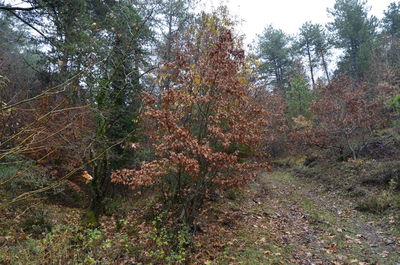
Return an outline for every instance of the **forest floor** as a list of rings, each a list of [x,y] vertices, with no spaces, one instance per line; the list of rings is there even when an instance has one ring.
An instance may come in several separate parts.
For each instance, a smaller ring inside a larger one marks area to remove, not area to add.
[[[204,264],[360,264],[400,264],[400,218],[398,209],[375,213],[362,212],[355,209],[359,201],[355,192],[345,180],[338,176],[339,188],[318,178],[302,177],[297,176],[292,169],[278,169],[277,171],[264,173],[259,176],[244,193],[223,204],[226,212],[231,212],[231,218],[229,222],[225,221],[231,230],[222,237],[220,243],[220,254]],[[370,192],[365,196],[375,196]],[[395,195],[391,200],[399,200]]]
[[[170,234],[156,223],[164,217],[153,215],[153,209],[158,200],[151,191],[123,201],[114,200],[109,203],[109,214],[101,219],[99,227],[91,228],[84,224],[84,208],[73,208],[50,203],[45,199],[32,200],[0,214],[0,264],[28,265],[47,264],[202,264],[210,265],[239,264],[255,265],[260,264],[380,264],[400,265],[400,161],[398,155],[379,159],[367,158],[342,162],[322,159],[305,167],[305,159],[289,158],[283,161],[276,161],[274,171],[260,173],[244,190],[234,189],[214,194],[206,204],[197,220],[197,233]],[[173,250],[169,250],[171,242],[178,245]],[[191,239],[183,241],[186,235]],[[179,237],[182,242],[176,242]]]

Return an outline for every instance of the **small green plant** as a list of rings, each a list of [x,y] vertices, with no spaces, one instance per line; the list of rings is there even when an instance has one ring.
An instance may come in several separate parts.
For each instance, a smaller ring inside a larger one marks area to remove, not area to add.
[[[128,226],[127,225],[130,223],[128,221],[124,219],[119,219],[121,220],[117,220],[116,225],[116,230],[119,231],[124,228]]]
[[[243,191],[237,188],[229,188],[225,193],[226,198],[233,201],[238,201],[244,199],[245,195],[244,197]]]
[[[122,207],[122,200],[118,199],[105,198],[103,204],[104,202],[104,214],[107,216],[123,216],[124,214],[124,207]]]
[[[155,249],[150,252],[150,256],[154,259],[163,264],[184,264],[187,260],[188,254],[188,247],[190,244],[190,238],[189,229],[184,225],[179,225],[175,227],[170,229],[162,224],[162,215],[158,215],[152,222],[153,229],[150,238],[154,243]]]
[[[393,111],[399,115],[400,115],[400,95],[398,95],[394,97],[385,102],[386,105],[392,109],[393,109]],[[395,121],[395,123],[398,126],[400,126],[400,120]]]
[[[387,101],[386,100],[386,105],[393,108],[396,112],[400,114],[400,95],[396,96],[392,98]]]
[[[95,228],[99,226],[100,224],[97,219],[95,215],[94,211],[90,210],[89,211],[85,213],[82,219],[82,225],[83,225],[90,228]]]
[[[21,225],[24,232],[32,234],[34,237],[38,237],[47,233],[51,232],[53,225],[53,223],[49,220],[48,216],[44,213],[39,212],[35,212],[35,213],[29,216],[23,221]]]
[[[86,240],[88,245],[92,245],[97,242],[101,241],[103,239],[103,235],[101,231],[98,229],[90,229],[86,231],[86,236],[87,236]]]
[[[376,196],[369,197],[364,200],[363,200],[357,205],[356,209],[363,212],[368,212],[376,214],[381,214],[391,207],[392,206],[394,201],[393,200],[394,198],[392,192],[388,191],[385,191],[380,194]]]
[[[32,160],[30,160],[21,155],[13,154],[3,157],[0,166],[0,188],[4,190],[6,196],[5,201],[7,201],[7,197],[13,197],[22,192],[37,190],[48,186],[54,182],[49,175]],[[64,187],[60,185],[51,189],[43,194],[49,196],[58,194],[63,191]]]

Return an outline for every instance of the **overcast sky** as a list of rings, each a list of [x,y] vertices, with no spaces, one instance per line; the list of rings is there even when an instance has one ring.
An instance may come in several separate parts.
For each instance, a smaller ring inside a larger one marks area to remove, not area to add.
[[[217,6],[221,3],[226,4],[230,10],[232,14],[236,16],[242,20],[242,24],[239,28],[246,36],[246,42],[249,43],[256,37],[256,34],[261,34],[266,26],[270,24],[277,28],[279,28],[290,34],[295,34],[300,26],[307,21],[324,24],[332,19],[328,17],[327,8],[333,8],[335,0],[221,0],[202,0],[202,6],[208,9]],[[371,7],[370,13],[380,18],[383,16],[383,11],[387,9],[388,5],[396,0],[369,0],[367,5]]]

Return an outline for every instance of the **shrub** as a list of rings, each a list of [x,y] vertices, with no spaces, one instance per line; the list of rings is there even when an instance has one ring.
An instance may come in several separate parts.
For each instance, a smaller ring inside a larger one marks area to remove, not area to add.
[[[397,112],[400,114],[400,96],[396,96],[392,98],[386,102],[387,105],[391,107]]]
[[[50,232],[51,232],[53,225],[54,224],[50,221],[48,216],[43,212],[34,212],[34,213],[30,215],[23,221],[21,225],[24,232],[32,234],[34,237],[38,237]]]
[[[395,96],[384,103],[388,106],[398,115],[400,115],[400,95],[396,96]],[[396,123],[399,127],[400,125],[400,120],[397,120]]]
[[[342,77],[326,86],[320,87],[317,91],[317,99],[312,106],[314,117],[313,144],[327,148],[334,148],[342,152],[346,149],[350,149],[353,157],[356,157],[356,148],[358,141],[374,129],[379,126],[382,120],[382,116],[379,116],[381,104],[375,100],[374,95],[370,93],[368,87],[363,83],[359,84],[347,77]]]
[[[182,41],[182,50],[178,53],[176,61],[165,65],[168,74],[161,74],[160,79],[168,78],[170,85],[161,95],[159,100],[147,94],[146,99],[147,108],[142,117],[145,122],[155,156],[154,160],[143,163],[137,171],[127,169],[115,172],[112,176],[113,181],[126,184],[133,188],[156,185],[161,189],[165,204],[175,211],[177,217],[183,221],[192,223],[205,198],[214,190],[221,187],[240,186],[253,176],[254,171],[266,165],[255,161],[261,154],[263,137],[266,124],[265,113],[260,105],[251,96],[252,87],[248,80],[246,58],[238,40],[232,33],[230,21],[225,17],[203,14],[193,28]]]
[[[369,197],[360,202],[359,203],[356,208],[358,210],[364,212],[368,212],[376,214],[381,214],[392,206],[394,202],[394,198],[393,195],[388,192],[383,192],[383,193],[377,196]]]
[[[42,91],[42,89],[34,95],[19,94],[11,90],[6,98],[7,102],[0,101],[0,158],[0,188],[5,189],[10,196],[2,201],[1,207],[5,207],[14,202],[19,201],[38,193],[50,190],[58,192],[61,181],[56,182],[62,178],[66,178],[82,166],[83,162],[88,159],[87,148],[90,139],[84,135],[91,130],[91,115],[87,106],[76,106],[65,93],[61,86],[55,86]],[[0,76],[0,89],[8,81]],[[65,82],[64,86],[71,85]]]
[[[152,226],[153,228],[149,238],[152,240],[155,247],[150,253],[151,258],[161,264],[186,264],[187,259],[189,255],[188,245],[189,247],[191,240],[189,230],[186,226],[182,225],[178,226],[173,230],[169,230],[164,224],[162,218],[162,214],[152,221]]]
[[[54,181],[50,177],[41,167],[37,166],[35,162],[24,157],[20,155],[11,155],[2,159],[3,163],[0,167],[0,186],[4,191],[7,198],[2,198],[2,201],[4,201],[11,197],[13,197],[23,192],[28,192],[33,190],[37,190],[48,186]],[[61,185],[55,187],[51,189],[43,195],[53,195],[58,194],[65,188]]]

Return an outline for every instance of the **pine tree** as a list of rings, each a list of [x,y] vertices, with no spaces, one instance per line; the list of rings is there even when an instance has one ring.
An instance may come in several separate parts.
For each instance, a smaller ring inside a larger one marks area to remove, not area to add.
[[[259,36],[258,43],[258,53],[261,60],[260,72],[263,78],[269,81],[267,82],[272,85],[274,90],[283,95],[289,86],[289,78],[288,74],[293,61],[291,55],[291,39],[281,30],[273,28],[271,25],[266,28],[261,36]]]
[[[299,47],[299,51],[301,55],[306,56],[308,62],[308,66],[310,70],[310,74],[312,83],[312,86],[314,89],[316,84],[315,79],[315,70],[317,66],[317,59],[315,45],[317,37],[318,31],[317,25],[315,25],[310,22],[305,22],[302,26],[298,37],[297,44]]]
[[[384,12],[385,16],[382,20],[383,27],[383,31],[387,34],[393,37],[400,38],[400,2],[394,2],[389,5],[387,10]]]
[[[334,34],[336,47],[344,49],[344,56],[339,64],[339,71],[343,74],[348,74],[360,82],[363,79],[365,72],[368,67],[370,57],[376,35],[377,19],[368,15],[368,11],[365,1],[355,0],[336,0],[334,8],[328,10],[335,20],[328,24],[329,28]]]

